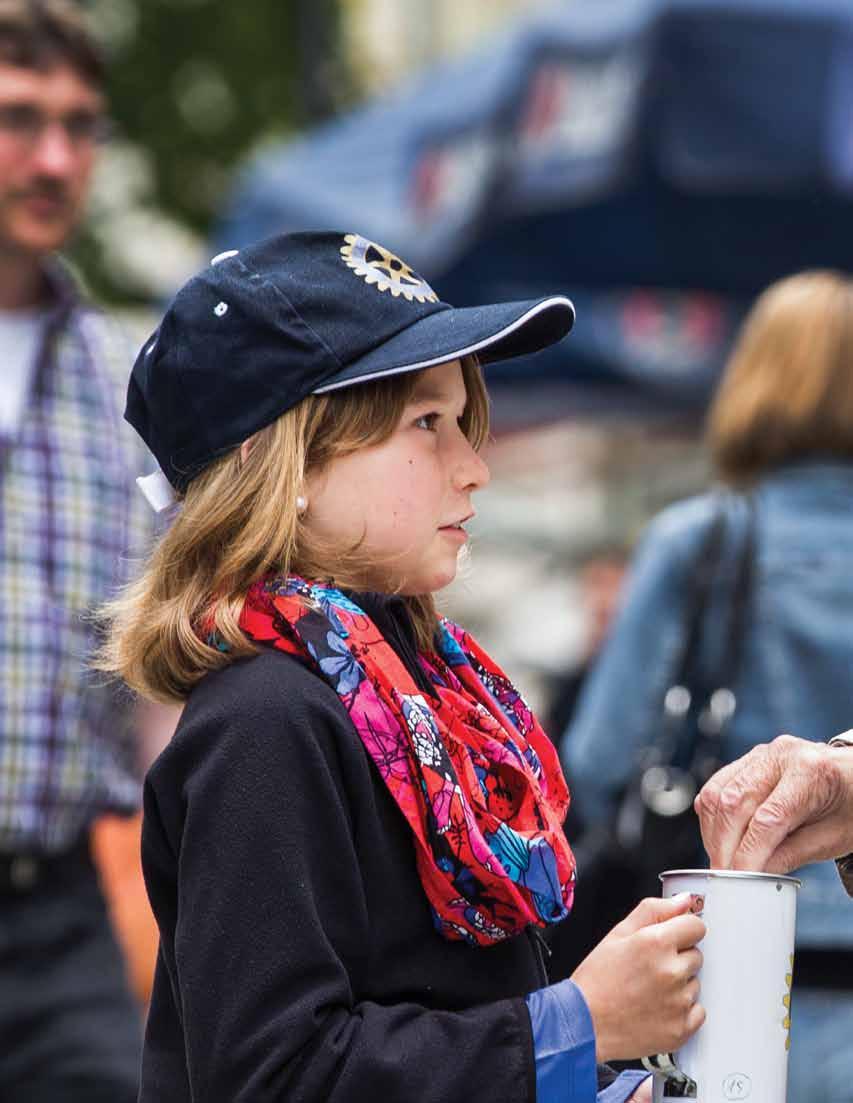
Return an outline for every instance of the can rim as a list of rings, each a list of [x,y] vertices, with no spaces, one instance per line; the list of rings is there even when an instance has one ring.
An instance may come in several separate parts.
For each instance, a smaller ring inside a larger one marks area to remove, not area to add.
[[[675,869],[661,872],[658,876],[662,883],[665,878],[684,875],[699,876],[711,879],[735,879],[766,880],[789,883],[798,888],[803,884],[800,879],[787,875],[780,875],[764,872],[709,869]]]

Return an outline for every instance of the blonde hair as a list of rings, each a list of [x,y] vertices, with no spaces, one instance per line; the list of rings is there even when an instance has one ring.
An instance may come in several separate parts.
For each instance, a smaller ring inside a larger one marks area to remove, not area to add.
[[[715,465],[722,478],[736,485],[754,482],[764,471],[807,456],[832,455],[853,460],[853,280],[832,271],[806,271],[772,284],[757,300],[743,326],[709,415],[707,438]]]
[[[244,598],[251,585],[268,572],[296,573],[308,578],[358,589],[367,566],[356,547],[345,549],[326,547],[311,538],[297,510],[297,502],[306,474],[321,470],[334,458],[388,440],[398,424],[420,373],[408,372],[306,398],[255,434],[245,460],[239,447],[211,463],[187,487],[179,514],[154,550],[140,577],[103,609],[100,618],[107,632],[96,661],[97,669],[119,676],[137,693],[159,700],[182,700],[206,673],[258,651],[238,626]],[[461,361],[467,401],[461,424],[467,439],[479,450],[488,435],[488,399],[477,359],[469,356]],[[438,622],[431,594],[404,598],[412,615],[419,646],[428,649]]]

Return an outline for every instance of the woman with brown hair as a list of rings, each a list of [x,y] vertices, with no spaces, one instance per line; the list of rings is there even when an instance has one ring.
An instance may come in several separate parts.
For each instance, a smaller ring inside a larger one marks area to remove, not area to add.
[[[814,270],[783,279],[762,293],[746,320],[710,412],[707,441],[722,489],[727,523],[719,570],[704,623],[698,664],[708,680],[725,663],[726,635],[742,539],[749,531],[753,550],[734,689],[735,710],[725,729],[720,756],[728,762],[785,731],[823,743],[849,726],[853,708],[853,280],[839,273]],[[606,823],[645,749],[654,741],[662,721],[661,703],[684,643],[688,606],[700,554],[722,505],[719,491],[671,506],[652,523],[633,562],[623,602],[605,649],[585,688],[560,750],[564,764],[578,791],[576,807],[586,826]],[[847,899],[830,862],[800,870],[803,883],[799,898],[789,1099],[823,1103],[853,1100],[853,925]]]

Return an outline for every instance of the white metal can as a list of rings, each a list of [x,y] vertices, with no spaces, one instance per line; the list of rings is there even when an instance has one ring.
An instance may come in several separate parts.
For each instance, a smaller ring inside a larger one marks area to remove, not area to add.
[[[791,989],[798,880],[792,877],[737,871],[699,869],[666,871],[660,875],[664,898],[687,892],[704,898],[702,917],[708,930],[700,945],[704,962],[698,975],[701,1001],[707,1018],[695,1035],[671,1059],[675,1068],[655,1076],[654,1103],[692,1097],[699,1103],[729,1103],[747,1100],[751,1103],[785,1103],[791,1020]],[[666,1056],[657,1064],[666,1067]]]

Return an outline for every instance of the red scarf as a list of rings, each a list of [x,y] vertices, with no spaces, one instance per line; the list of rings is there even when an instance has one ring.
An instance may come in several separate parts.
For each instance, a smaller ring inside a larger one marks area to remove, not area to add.
[[[488,945],[518,933],[530,923],[542,927],[562,920],[571,908],[575,878],[575,860],[561,828],[570,799],[554,748],[511,682],[465,631],[448,620],[441,620],[436,651],[418,657],[436,693],[427,700],[401,659],[364,612],[341,592],[289,576],[263,579],[248,593],[239,623],[251,640],[292,654],[311,667],[335,689],[365,747],[414,834],[419,874],[438,929],[447,938]]]

